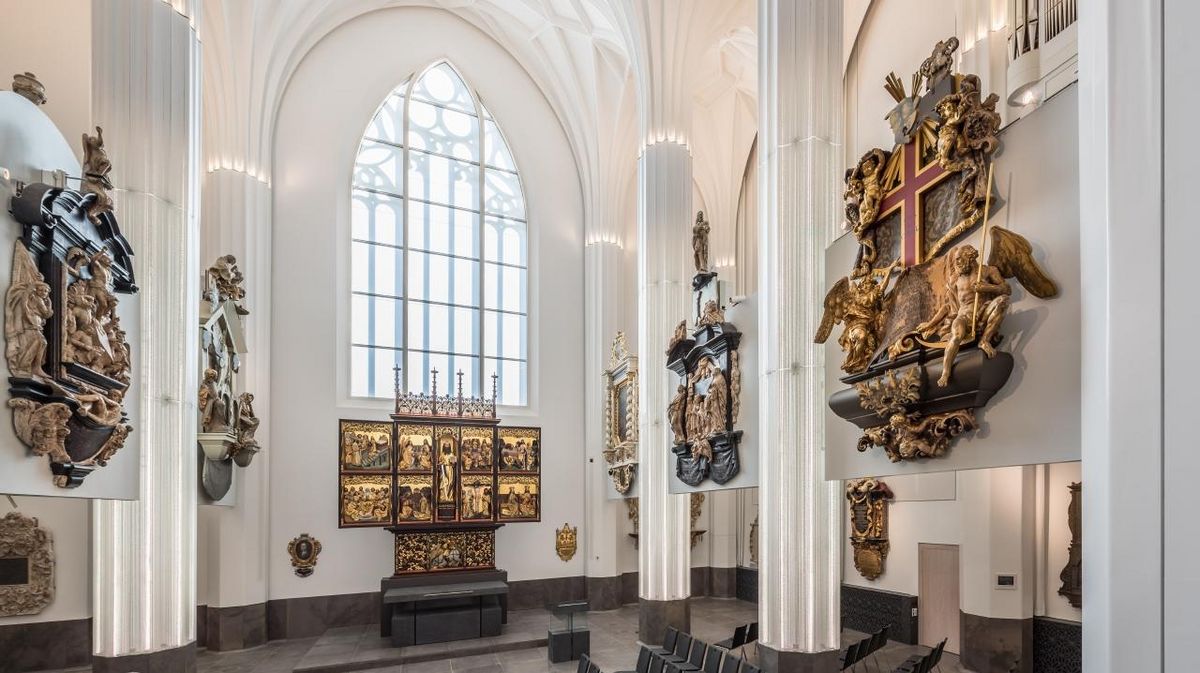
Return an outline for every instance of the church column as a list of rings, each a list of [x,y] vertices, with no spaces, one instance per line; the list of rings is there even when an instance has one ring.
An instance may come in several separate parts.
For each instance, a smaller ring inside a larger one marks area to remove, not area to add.
[[[638,161],[638,320],[640,416],[639,420],[640,460],[638,479],[639,508],[639,632],[642,642],[660,643],[667,626],[690,630],[689,594],[690,586],[689,497],[669,494],[670,479],[674,478],[670,462],[671,433],[666,411],[677,378],[667,370],[665,349],[679,320],[692,317],[687,299],[691,287],[684,282],[686,271],[684,265],[691,218],[692,173],[690,150],[680,139],[653,135]]]
[[[759,103],[760,121],[759,266],[760,404],[759,429],[761,450],[759,612],[762,664],[766,671],[836,671],[840,645],[841,517],[843,498],[839,483],[824,480],[824,428],[823,349],[812,342],[824,294],[824,250],[840,223],[842,77],[841,62],[842,2],[825,0],[759,0]]]
[[[112,162],[117,214],[136,253],[134,261],[140,296],[142,333],[131,337],[140,389],[140,416],[132,419],[142,448],[140,494],[138,501],[96,501],[92,506],[94,670],[98,671],[195,670],[195,539],[196,535],[195,312],[198,299],[197,248],[200,52],[195,27],[197,6],[185,0],[95,0],[92,4],[93,38],[93,121],[104,128],[107,150]]]
[[[958,496],[961,510],[960,579],[961,626],[958,652],[963,666],[978,673],[1008,673],[1016,662],[1020,662],[1019,671],[1032,671],[1032,624],[1038,569],[1036,559],[1037,531],[1037,483],[1035,466],[1011,467],[963,471],[958,473]],[[999,585],[999,575],[1013,575],[1013,585]],[[1059,568],[1049,570],[1056,574]]]

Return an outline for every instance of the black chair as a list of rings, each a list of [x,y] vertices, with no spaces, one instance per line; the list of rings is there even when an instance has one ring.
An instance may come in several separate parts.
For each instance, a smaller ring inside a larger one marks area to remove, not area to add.
[[[726,656],[723,661],[720,671],[720,673],[738,673],[738,669],[742,662],[742,660],[733,656]]]
[[[614,673],[649,673],[649,667],[652,654],[651,650],[645,646],[641,646],[639,650],[639,654],[637,662],[636,669],[631,671],[618,671]]]
[[[756,622],[749,624],[748,627],[746,642],[747,644],[754,642],[758,640],[759,624]]]
[[[673,665],[673,670],[679,673],[698,673],[702,671],[705,656],[707,649],[715,649],[698,640],[694,640],[690,655],[687,661],[680,664]]]
[[[681,664],[687,662],[692,645],[693,639],[691,635],[680,633],[676,643],[675,651],[671,654],[660,655],[665,664]]]
[[[703,668],[704,673],[720,673],[720,665],[724,652],[719,648],[715,646],[708,648]]]
[[[948,638],[940,642],[933,652],[931,659],[930,668],[939,667],[940,663]]]
[[[740,647],[746,643],[746,638],[749,625],[736,626],[733,637],[714,644],[722,649],[731,650]]]
[[[673,627],[668,627],[661,647],[650,647],[651,652],[660,655],[668,655],[673,654],[676,647],[679,631]]]
[[[660,655],[653,653],[652,654],[648,669],[648,673],[662,673],[664,666],[664,662]]]
[[[579,660],[578,659],[577,673],[589,673],[590,663],[590,657],[586,654],[581,654]]]
[[[840,661],[840,670],[844,671],[851,668],[859,662],[861,658],[862,648],[862,640],[849,645],[845,651],[841,654]]]
[[[741,673],[760,673],[760,669],[748,663],[744,663],[741,669]]]

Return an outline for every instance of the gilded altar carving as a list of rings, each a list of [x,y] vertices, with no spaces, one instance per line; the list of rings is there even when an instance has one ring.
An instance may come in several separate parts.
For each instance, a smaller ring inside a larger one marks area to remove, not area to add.
[[[49,531],[40,527],[36,518],[29,517],[17,512],[9,512],[0,521],[0,559],[22,566],[17,572],[19,582],[0,584],[0,617],[7,617],[38,614],[53,602],[55,591],[55,560],[53,538]]]
[[[107,197],[102,188],[112,188],[106,174],[111,170],[100,137],[86,138],[84,192],[38,184],[29,185],[11,199],[10,210],[23,227],[23,236],[14,243],[12,270],[5,303],[5,350],[11,397],[7,402],[18,438],[30,448],[32,455],[49,457],[53,483],[66,489],[78,486],[92,471],[107,464],[125,444],[131,430],[123,402],[132,380],[130,350],[118,311],[118,294],[135,294],[130,248],[119,228],[110,204],[97,209],[96,204]]]
[[[605,446],[603,454],[611,481],[616,491],[623,496],[631,492],[636,474],[638,457],[638,434],[639,410],[637,357],[629,352],[624,332],[618,331],[612,345],[609,367],[605,372],[607,392],[605,410]]]
[[[574,556],[577,550],[577,527],[572,527],[568,524],[564,523],[564,525],[556,531],[556,538],[555,547],[558,557],[564,562],[570,561]]]
[[[696,324],[697,328],[717,325],[725,322],[724,312],[716,300],[708,300],[705,304],[700,317]]]
[[[882,447],[893,462],[943,456],[957,436],[978,429],[976,414],[1006,382],[1014,365],[1013,356],[1001,349],[1005,321],[1014,299],[1013,279],[1031,295],[1044,300],[1057,295],[1058,288],[1036,261],[1032,244],[1020,234],[988,223],[994,184],[992,158],[1000,144],[996,95],[982,96],[977,75],[951,73],[957,38],[940,41],[913,76],[910,89],[892,72],[884,85],[897,104],[887,116],[896,137],[892,150],[870,149],[845,176],[846,221],[860,248],[849,273],[828,290],[814,341],[824,344],[841,323],[842,382],[852,387],[832,393],[829,403],[834,412],[863,429],[856,448]],[[980,229],[979,246],[961,239]],[[948,207],[927,207],[926,198]]]
[[[863,577],[872,581],[878,578],[884,571],[886,558],[890,548],[887,532],[887,509],[889,501],[893,498],[892,492],[884,482],[873,478],[863,478],[846,482],[846,497],[849,503],[850,515],[851,541],[854,552],[853,559],[856,568]]]
[[[394,571],[396,575],[471,569],[489,569],[495,567],[494,547],[495,541],[495,529],[468,529],[448,531],[395,531],[394,554]]]
[[[295,574],[303,578],[311,576],[315,569],[318,557],[322,549],[322,544],[315,538],[306,533],[304,533],[288,542],[288,551]]]
[[[32,72],[14,74],[11,88],[13,92],[25,98],[36,105],[44,105],[47,101],[45,94],[45,87]]]

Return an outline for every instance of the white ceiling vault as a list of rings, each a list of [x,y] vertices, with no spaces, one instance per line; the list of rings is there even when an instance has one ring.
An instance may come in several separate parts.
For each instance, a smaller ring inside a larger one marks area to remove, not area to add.
[[[756,72],[755,3],[751,0],[354,0],[196,0],[203,3],[199,30],[204,52],[204,139],[207,170],[234,169],[270,183],[273,129],[278,105],[292,73],[315,44],[342,24],[370,12],[395,7],[427,7],[445,10],[478,28],[510,52],[538,84],[566,132],[578,165],[585,202],[588,240],[622,240],[633,198],[630,179],[647,118],[639,112],[650,108],[665,109],[695,132],[689,143],[695,157],[697,189],[711,213],[715,230],[732,221],[740,178],[755,129]],[[663,106],[663,92],[675,102]]]

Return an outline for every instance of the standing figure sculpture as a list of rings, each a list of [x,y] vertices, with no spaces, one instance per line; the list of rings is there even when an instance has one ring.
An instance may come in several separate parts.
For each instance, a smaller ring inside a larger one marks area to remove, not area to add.
[[[704,435],[708,437],[725,432],[727,428],[728,408],[728,397],[729,393],[727,379],[723,371],[716,361],[710,358],[708,359],[709,385],[704,399],[705,413],[705,428]]]
[[[10,375],[20,377],[45,378],[44,361],[47,348],[47,340],[44,333],[45,322],[53,315],[50,299],[50,287],[42,278],[23,243],[19,239],[14,247],[12,280],[6,295],[5,317],[6,358]]]
[[[670,403],[668,409],[668,415],[670,424],[673,434],[675,444],[681,444],[687,440],[687,433],[685,417],[687,409],[687,387],[683,384],[678,385],[676,394]]]
[[[704,217],[703,211],[698,211],[692,230],[692,244],[694,256],[694,263],[697,273],[709,273],[709,240],[710,224]]]
[[[992,342],[1009,308],[1011,288],[997,268],[989,265],[983,265],[981,274],[979,270],[978,251],[968,243],[950,251],[945,294],[933,316],[916,327],[916,331],[927,339],[937,337],[946,342],[943,360],[943,371],[938,381],[940,387],[948,386],[955,357],[963,344],[971,342],[978,333],[977,345],[990,359],[996,352]]]
[[[86,212],[93,223],[98,223],[100,214],[113,211],[114,203],[108,192],[114,187],[108,175],[112,169],[112,165],[108,158],[104,145],[102,128],[97,125],[95,137],[84,133],[82,137],[84,154],[83,161],[83,170],[82,191],[95,194],[96,198]]]

